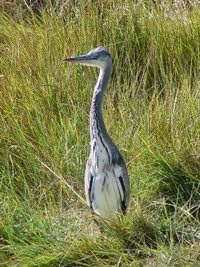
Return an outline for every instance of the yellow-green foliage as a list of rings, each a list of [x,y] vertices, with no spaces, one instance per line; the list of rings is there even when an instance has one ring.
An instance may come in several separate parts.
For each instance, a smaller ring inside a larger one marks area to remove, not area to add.
[[[200,13],[198,3],[151,1],[89,1],[50,1],[33,11],[26,1],[12,3],[9,9],[8,0],[2,7],[0,14],[0,180],[0,265],[7,266],[197,266],[200,254],[198,243],[200,238],[199,227],[200,185],[200,95],[199,91],[200,49]],[[104,231],[100,231],[84,201],[83,182],[85,164],[89,151],[89,118],[90,101],[98,70],[85,67],[68,65],[62,61],[63,57],[82,54],[100,45],[105,46],[112,54],[115,64],[115,68],[104,101],[104,118],[110,134],[117,144],[126,160],[131,182],[131,201],[128,215],[113,224],[98,221]]]

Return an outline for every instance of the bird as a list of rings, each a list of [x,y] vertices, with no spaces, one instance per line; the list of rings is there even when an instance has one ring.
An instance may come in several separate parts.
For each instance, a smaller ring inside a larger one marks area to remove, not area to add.
[[[72,63],[78,63],[87,66],[96,67],[100,69],[99,74],[93,93],[90,111],[90,154],[86,164],[84,183],[86,200],[87,204],[92,210],[96,214],[103,219],[108,220],[114,220],[121,214],[126,214],[130,199],[130,183],[127,168],[123,158],[117,147],[109,135],[104,122],[102,111],[102,102],[105,90],[112,74],[113,66],[113,61],[109,52],[104,47],[100,46],[84,55],[66,58],[63,60]]]

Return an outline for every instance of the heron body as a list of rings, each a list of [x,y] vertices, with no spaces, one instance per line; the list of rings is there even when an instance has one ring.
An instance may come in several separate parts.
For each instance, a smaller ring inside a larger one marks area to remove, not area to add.
[[[119,151],[107,132],[104,122],[102,112],[102,101],[106,87],[111,75],[113,63],[110,55],[103,47],[99,47],[89,52],[88,54],[77,57],[66,58],[65,61],[79,63],[83,65],[91,66],[100,68],[100,72],[93,94],[90,112],[90,128],[91,150],[89,158],[86,165],[85,176],[85,192],[87,204],[91,207],[94,212],[103,218],[108,220],[116,218],[116,214],[125,213],[129,204],[130,192],[129,178],[124,160]]]

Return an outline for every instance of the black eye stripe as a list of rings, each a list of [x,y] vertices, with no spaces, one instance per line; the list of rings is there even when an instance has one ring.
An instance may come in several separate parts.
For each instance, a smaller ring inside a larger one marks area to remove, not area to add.
[[[93,59],[98,59],[102,56],[99,54],[95,54],[97,55],[93,55]]]

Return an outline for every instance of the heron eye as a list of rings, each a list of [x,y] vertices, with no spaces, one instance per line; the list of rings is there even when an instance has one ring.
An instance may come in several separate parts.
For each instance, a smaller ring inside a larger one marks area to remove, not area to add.
[[[100,54],[96,55],[95,59],[99,59],[100,58]]]

